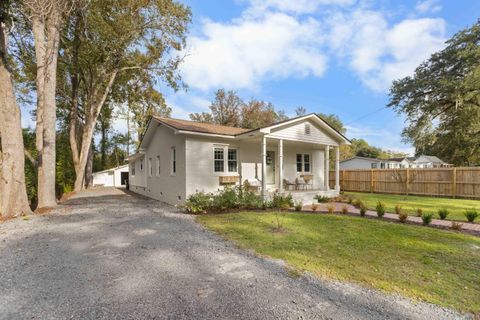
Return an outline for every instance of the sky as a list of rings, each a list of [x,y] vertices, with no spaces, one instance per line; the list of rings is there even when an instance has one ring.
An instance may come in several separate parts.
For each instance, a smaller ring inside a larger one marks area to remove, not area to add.
[[[406,0],[402,1],[372,0],[178,0],[191,8],[193,21],[190,27],[186,52],[182,52],[186,57],[179,70],[189,90],[174,92],[162,85],[158,88],[164,95],[174,117],[188,119],[189,113],[207,111],[217,89],[235,90],[245,101],[253,98],[273,103],[277,109],[285,111],[287,115],[294,116],[295,107],[302,106],[309,112],[336,113],[347,127],[347,138],[363,138],[373,145],[386,149],[413,154],[414,148],[402,141],[401,132],[405,125],[404,118],[386,107],[388,100],[388,90],[393,80],[413,74],[414,69],[434,52],[445,48],[445,41],[459,31],[475,23],[480,15],[480,0]],[[31,115],[25,109],[22,114],[23,127],[35,127]],[[113,126],[116,131],[126,133],[126,122],[117,119]]]
[[[346,125],[348,138],[364,138],[371,144],[387,149],[410,153],[414,152],[412,146],[402,142],[401,134],[405,119],[386,107],[388,100],[388,90],[393,80],[411,75],[417,66],[434,52],[444,48],[446,40],[458,31],[475,23],[480,11],[480,0],[421,0],[415,1],[323,0],[181,0],[191,8],[193,17],[186,51],[187,56],[180,73],[188,86],[188,91],[166,92],[167,103],[173,109],[172,117],[188,119],[188,113],[207,111],[216,90],[222,88],[235,91],[245,100],[252,98],[269,101],[292,117],[296,107],[303,106],[310,112],[335,113]]]

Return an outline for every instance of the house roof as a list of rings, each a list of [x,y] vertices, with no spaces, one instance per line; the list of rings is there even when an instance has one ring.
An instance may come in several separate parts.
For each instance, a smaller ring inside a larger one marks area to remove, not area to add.
[[[156,120],[166,125],[178,130],[182,130],[212,134],[228,135],[233,136],[250,131],[249,129],[245,129],[241,128],[214,124],[198,122],[194,121],[178,119],[153,116]]]
[[[369,161],[374,162],[379,162],[382,160],[375,158],[371,158],[365,157],[356,156],[340,161],[341,163],[344,162],[355,159],[360,159]]]
[[[415,161],[418,162],[427,162],[436,163],[447,164],[444,161],[435,156],[420,155]],[[420,158],[423,158],[427,160],[425,161],[419,161]]]
[[[400,162],[404,161],[402,160],[412,161],[407,157],[398,157],[394,158],[390,158],[384,161]]]
[[[130,165],[126,164],[125,165],[121,165],[116,167],[107,169],[100,171],[94,172],[93,174],[99,173],[110,172],[108,171],[113,171],[124,168],[124,167],[128,167]]]

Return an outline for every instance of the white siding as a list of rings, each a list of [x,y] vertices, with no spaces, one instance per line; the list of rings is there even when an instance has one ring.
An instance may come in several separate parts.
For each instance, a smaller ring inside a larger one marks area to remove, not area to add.
[[[286,140],[294,141],[298,141],[321,144],[334,146],[338,146],[340,144],[324,131],[311,121],[305,120],[305,121],[284,127],[273,129],[271,133],[266,137],[279,138]],[[305,134],[305,124],[308,124],[310,128],[310,135]]]
[[[140,172],[140,159],[136,160],[136,176],[130,179],[130,190],[158,200],[173,204],[179,204],[184,202],[186,196],[185,175],[185,135],[175,135],[172,130],[162,125],[157,127],[152,139],[148,145],[144,146],[146,150],[144,158],[144,165],[143,172]],[[173,146],[176,150],[176,173],[171,175],[171,152]],[[153,175],[148,177],[148,159],[152,158],[153,171]],[[156,174],[156,157],[160,155],[160,176]]]
[[[380,169],[380,162],[376,162],[371,160],[355,158],[347,160],[341,162],[340,164],[340,168],[341,170],[352,169],[372,169],[371,164],[373,163],[377,163],[377,168]]]

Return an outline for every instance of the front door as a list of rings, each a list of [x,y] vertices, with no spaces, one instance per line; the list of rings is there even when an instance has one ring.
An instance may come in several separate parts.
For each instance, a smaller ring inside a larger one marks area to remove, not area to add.
[[[266,182],[268,184],[275,184],[275,152],[273,151],[267,151],[267,157],[266,162],[267,166],[266,167],[267,171]]]

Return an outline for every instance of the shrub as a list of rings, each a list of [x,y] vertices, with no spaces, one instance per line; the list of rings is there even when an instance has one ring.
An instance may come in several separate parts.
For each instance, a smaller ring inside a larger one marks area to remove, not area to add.
[[[397,204],[395,207],[395,212],[398,216],[399,215],[403,212],[402,206],[401,206]]]
[[[343,205],[341,209],[341,213],[343,214],[347,214],[349,213],[349,209],[347,205]]]
[[[423,213],[421,217],[422,219],[423,225],[429,225],[431,223],[433,216],[433,214],[431,213]]]
[[[303,207],[303,203],[301,202],[296,202],[295,205],[295,211],[299,212],[300,211],[301,211]]]
[[[416,215],[417,217],[421,217],[423,214],[423,209],[419,208],[416,210]]]
[[[313,211],[317,211],[319,209],[319,205],[315,203],[312,203],[312,209]]]
[[[458,231],[462,229],[463,225],[462,223],[457,223],[459,222],[452,221],[451,225],[451,229],[456,230]]]
[[[347,199],[347,203],[349,204],[353,204],[354,199],[350,196],[348,196]]]
[[[385,204],[383,202],[379,201],[378,200],[376,207],[377,216],[381,218],[382,217],[384,216],[385,212],[386,208],[385,210]]]
[[[212,201],[211,210],[220,212],[229,209],[234,209],[240,207],[239,194],[239,188],[233,188],[227,187],[212,197]]]
[[[354,199],[352,202],[353,206],[358,208],[364,203],[359,199]]]
[[[439,216],[441,220],[445,220],[449,214],[449,211],[447,209],[443,208],[444,209],[439,209],[438,212],[438,216]]]
[[[276,193],[275,195],[274,193],[271,203],[271,207],[273,208],[284,209],[288,209],[294,206],[294,204],[293,199],[291,194],[284,196],[280,194]]]
[[[240,203],[240,207],[247,209],[259,209],[263,207],[264,202],[262,197],[258,195],[253,191],[246,189],[241,189],[241,194],[239,198]]]
[[[199,192],[189,196],[186,201],[184,207],[186,211],[186,212],[194,214],[204,213],[211,207],[212,201],[212,195],[201,192]]]
[[[468,222],[473,223],[475,220],[479,215],[478,211],[475,209],[470,209],[465,211],[465,217],[467,218]]]
[[[404,211],[401,211],[398,215],[399,221],[403,223],[405,223],[407,221],[408,217],[408,213]]]
[[[313,198],[315,199],[319,202],[317,203],[325,203],[330,201],[330,198],[326,196],[321,195],[317,195]]]
[[[362,202],[359,209],[360,210],[360,214],[362,217],[365,216],[367,209],[366,207]]]
[[[328,213],[333,214],[335,212],[335,208],[332,204],[328,204],[330,205],[327,205],[327,209]]]

